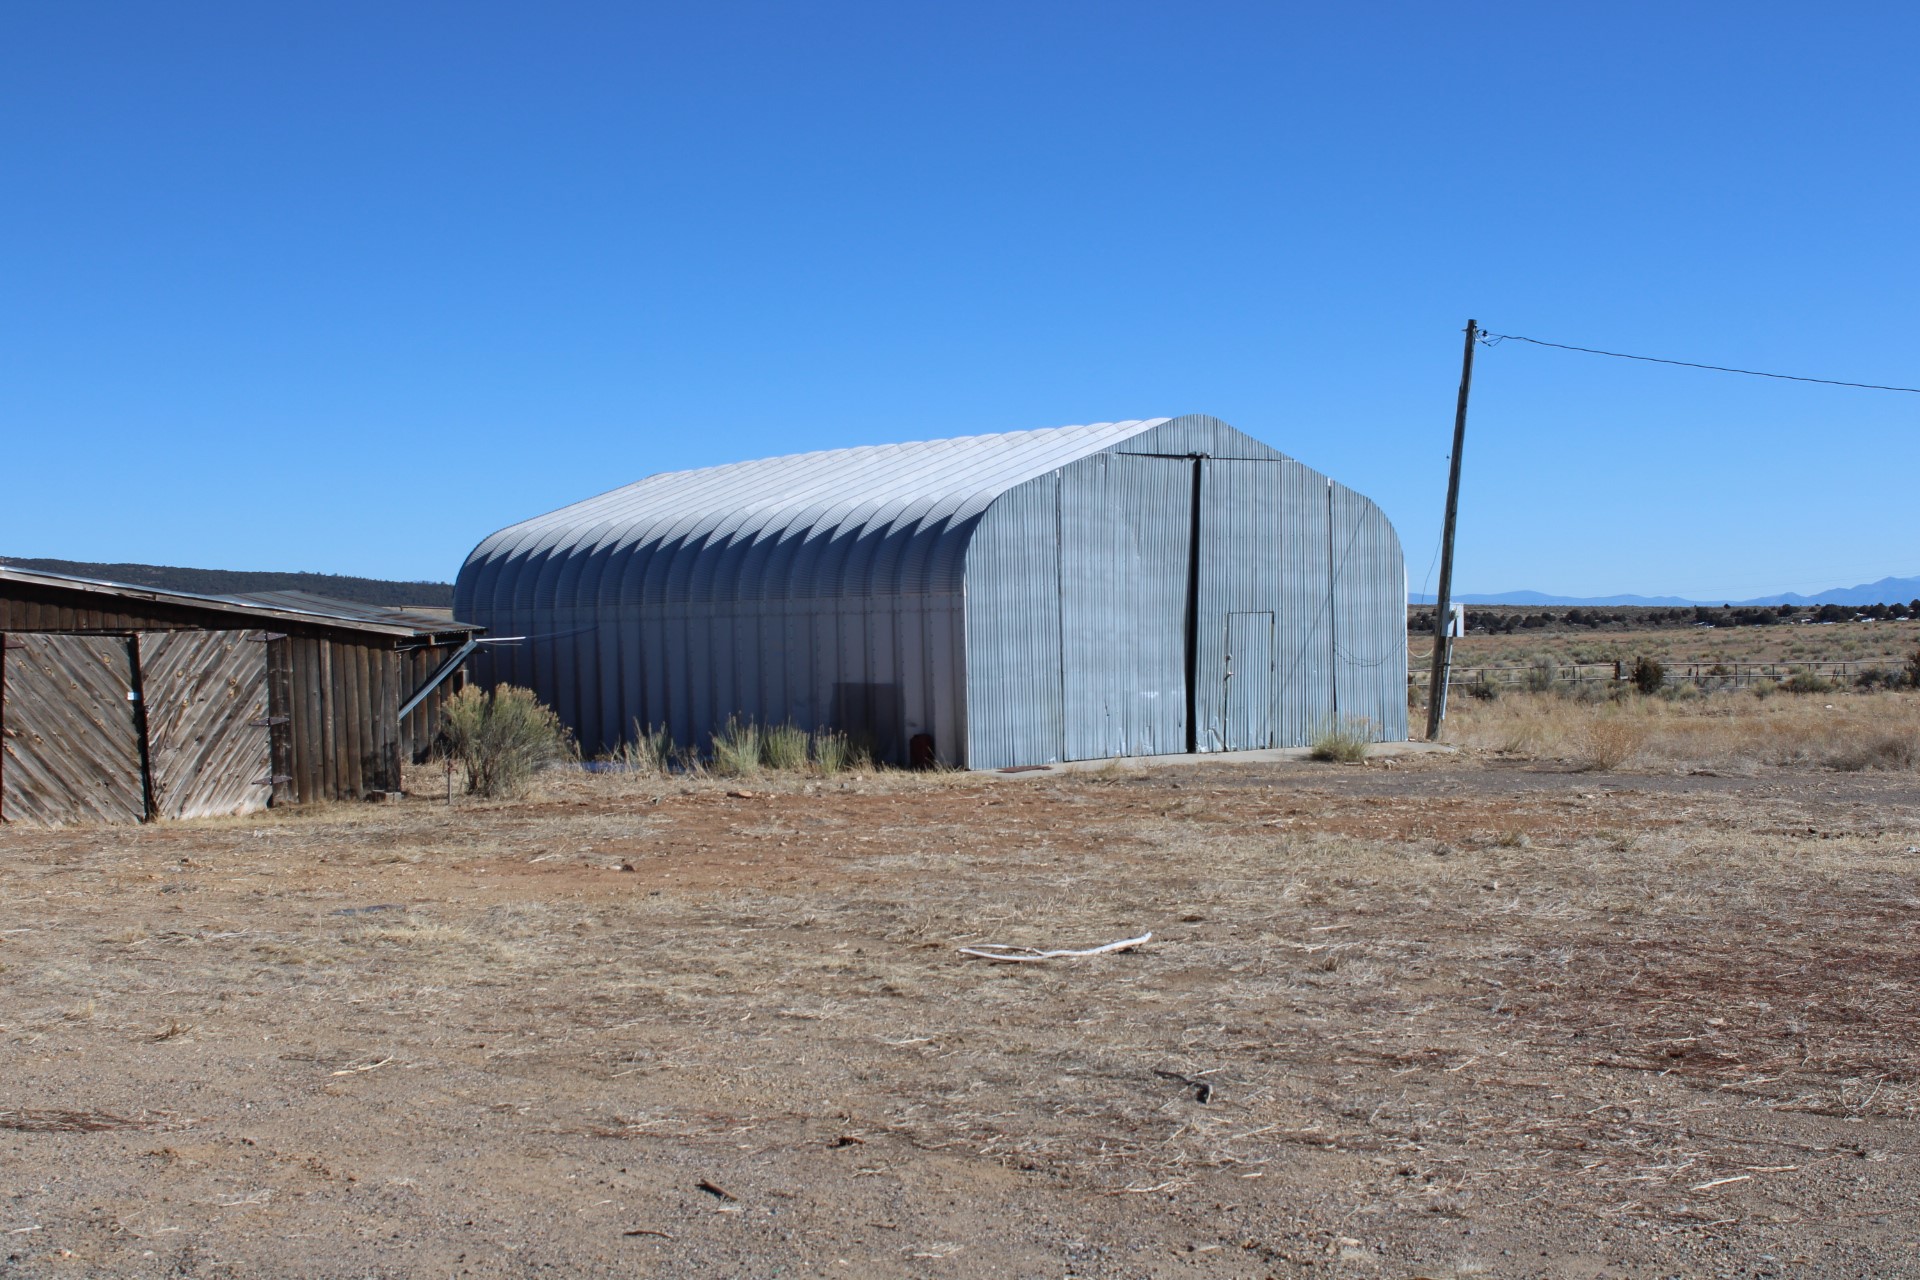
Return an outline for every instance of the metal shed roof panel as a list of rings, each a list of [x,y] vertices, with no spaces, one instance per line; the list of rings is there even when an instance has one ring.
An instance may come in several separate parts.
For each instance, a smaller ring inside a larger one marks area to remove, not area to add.
[[[710,599],[952,589],[962,571],[965,541],[944,536],[967,528],[995,498],[1014,486],[1170,421],[1160,418],[823,451],[656,475],[510,527],[481,542],[461,573],[456,607],[483,612],[512,606],[549,608],[597,599]],[[564,563],[582,556],[602,562],[588,583],[586,571]]]
[[[228,595],[213,595],[148,587],[43,571],[0,566],[0,584],[13,583],[130,604],[148,604],[203,611],[211,617],[223,615],[239,620],[241,626],[262,626],[271,622],[298,623],[400,636],[480,631],[484,628],[427,613],[365,605],[302,592],[274,592]]]

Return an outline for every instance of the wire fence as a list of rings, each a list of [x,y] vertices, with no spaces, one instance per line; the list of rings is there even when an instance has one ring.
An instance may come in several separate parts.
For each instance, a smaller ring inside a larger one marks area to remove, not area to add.
[[[1846,661],[1744,662],[1701,662],[1664,665],[1664,683],[1672,684],[1690,683],[1705,689],[1747,688],[1765,682],[1784,684],[1797,677],[1824,681],[1837,685],[1856,685],[1870,671],[1895,679],[1905,672],[1899,661]],[[1559,685],[1606,684],[1631,682],[1634,668],[1630,661],[1555,665],[1452,667],[1447,682],[1449,689],[1493,686],[1505,690],[1543,690]],[[1431,679],[1429,670],[1410,670],[1410,685],[1424,689]]]

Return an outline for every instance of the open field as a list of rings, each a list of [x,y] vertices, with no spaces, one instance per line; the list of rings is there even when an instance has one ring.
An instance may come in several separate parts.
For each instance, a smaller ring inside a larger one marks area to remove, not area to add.
[[[1713,777],[1665,757],[1613,773],[1475,749],[1367,765],[1233,764],[1043,776],[863,775],[827,782],[566,776],[520,804],[436,803],[431,772],[404,804],[274,812],[255,819],[0,836],[0,1275],[1742,1276],[1920,1275],[1919,779],[1907,766],[1837,772],[1806,757]],[[958,955],[970,941],[1085,947],[1153,930],[1139,951],[1030,966]],[[1914,721],[1913,694],[1844,695],[1850,716]]]
[[[1910,692],[1796,694],[1779,692],[1763,697],[1745,690],[1681,697],[1570,698],[1562,694],[1507,693],[1489,702],[1455,693],[1444,739],[1502,759],[1542,763],[1587,770],[1628,768],[1642,771],[1758,777],[1777,769],[1804,767],[1823,772],[1910,771],[1920,764],[1920,699]]]
[[[1631,662],[1646,655],[1670,667],[1688,663],[1733,663],[1859,662],[1898,668],[1920,645],[1920,620],[1732,627],[1679,627],[1621,631],[1561,627],[1499,634],[1469,634],[1454,641],[1454,663],[1462,667],[1530,666],[1539,661],[1557,664]],[[1424,673],[1431,660],[1431,634],[1410,635],[1410,669]]]

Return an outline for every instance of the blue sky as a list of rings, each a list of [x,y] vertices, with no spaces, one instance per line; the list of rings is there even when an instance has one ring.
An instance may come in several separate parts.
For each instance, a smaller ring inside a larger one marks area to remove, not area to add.
[[[450,579],[470,546],[496,527],[652,472],[815,448],[1187,412],[1219,416],[1377,498],[1402,532],[1415,590],[1432,578],[1463,321],[1563,342],[1816,376],[1920,385],[1912,5],[1092,5],[19,3],[0,8],[0,430],[0,553]],[[1508,344],[1480,353],[1469,436],[1457,583],[1467,589],[1745,597],[1920,572],[1920,399],[1629,364]]]

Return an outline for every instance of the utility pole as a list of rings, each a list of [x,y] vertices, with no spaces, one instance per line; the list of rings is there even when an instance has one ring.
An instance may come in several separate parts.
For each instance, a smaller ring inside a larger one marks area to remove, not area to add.
[[[1466,330],[1462,375],[1458,394],[1443,531],[1442,553],[1436,607],[1426,735],[1429,741],[1437,740],[1445,715],[1451,651],[1450,620],[1453,559],[1463,447],[1475,345],[1479,333],[1475,320],[1470,318]]]

